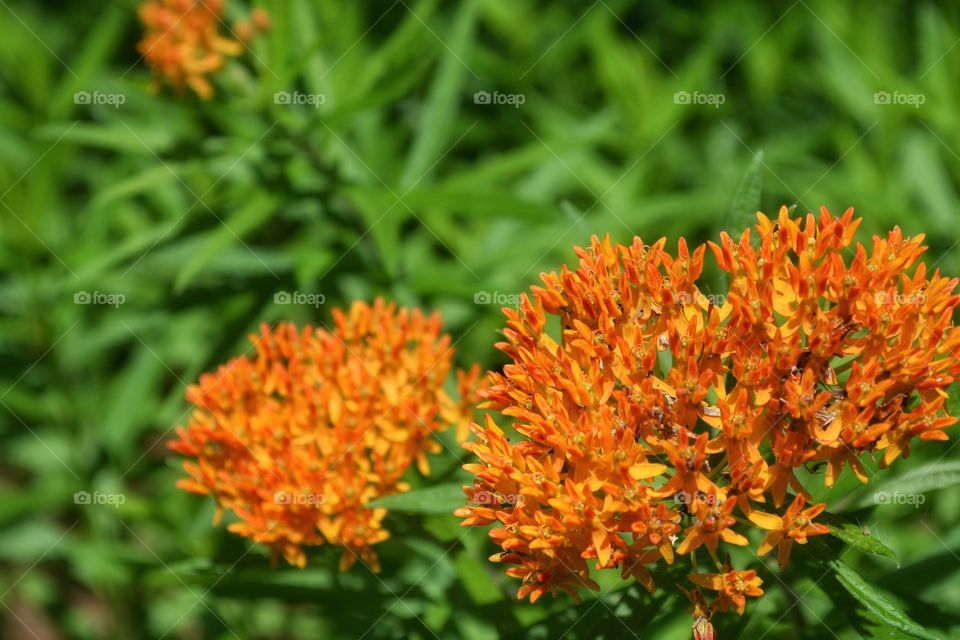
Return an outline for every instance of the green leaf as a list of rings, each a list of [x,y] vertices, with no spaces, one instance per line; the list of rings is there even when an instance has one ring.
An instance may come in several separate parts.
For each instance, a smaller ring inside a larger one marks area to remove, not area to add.
[[[829,525],[831,534],[845,543],[863,552],[892,559],[900,566],[899,559],[896,553],[878,539],[868,534],[863,527],[853,523],[843,521],[837,516],[825,513],[822,519],[825,524]]]
[[[174,143],[175,137],[172,132],[157,126],[146,127],[136,124],[130,126],[109,124],[105,125],[85,122],[51,122],[37,127],[35,134],[39,140],[46,140],[56,143],[64,142],[91,148],[104,149],[134,155],[155,156],[162,154]]]
[[[105,446],[118,456],[128,456],[137,439],[151,423],[151,419],[155,414],[158,395],[157,388],[165,375],[169,373],[160,357],[141,343],[134,335],[131,340],[135,347],[144,346],[144,348],[135,351],[130,362],[114,382],[110,393],[106,394],[110,399],[109,404],[105,407],[103,420],[99,426]]]
[[[91,210],[104,207],[120,199],[128,198],[159,189],[167,183],[178,181],[178,176],[169,163],[154,166],[131,176],[100,190],[92,200],[90,206]]]
[[[941,160],[939,144],[936,139],[929,136],[927,131],[914,131],[903,142],[905,161],[903,165],[909,173],[903,176],[905,182],[912,186],[916,197],[929,216],[930,224],[935,225],[952,224],[952,212],[956,210],[957,204],[955,193],[950,185],[950,177]]]
[[[454,563],[461,582],[475,604],[480,606],[504,600],[504,593],[492,579],[488,564],[481,562],[467,552],[460,552],[455,556]]]
[[[886,479],[864,493],[857,502],[855,506],[860,508],[884,503],[893,499],[893,496],[916,496],[930,491],[953,487],[960,485],[960,461],[942,461],[928,464],[915,468],[897,477]]]
[[[77,52],[72,52],[70,63],[72,73],[63,74],[51,104],[51,116],[55,119],[63,118],[78,109],[74,99],[74,93],[87,87],[96,85],[100,80],[97,76],[105,67],[105,62],[109,60],[118,44],[124,42],[124,36],[131,20],[131,11],[119,4],[106,5],[83,40],[83,45]]]
[[[368,229],[355,244],[359,243],[369,233],[377,247],[384,271],[390,276],[394,276],[399,268],[401,255],[400,249],[401,227],[411,214],[409,209],[392,194],[383,190],[358,187],[345,187],[343,191],[356,207]]]
[[[905,634],[910,637],[925,640],[939,640],[938,637],[928,632],[880,592],[867,582],[849,566],[839,560],[832,560],[828,564],[835,571],[837,579],[844,588],[871,613],[880,621],[889,627]]]
[[[409,152],[400,185],[404,190],[408,190],[430,174],[440,158],[446,154],[451,141],[464,133],[455,129],[456,119],[460,105],[464,98],[464,85],[468,74],[477,75],[468,65],[474,38],[474,27],[480,3],[475,1],[463,4],[450,32],[449,42],[444,43],[446,54],[440,64],[430,88],[427,100],[420,113],[419,132]]]
[[[418,188],[410,191],[403,196],[403,201],[415,211],[419,211],[437,208],[455,212],[468,216],[486,217],[502,215],[506,212],[530,220],[550,221],[556,217],[556,207],[549,204],[544,204],[507,194],[495,193],[483,188],[444,188]],[[572,222],[578,221],[582,214],[569,204],[565,203],[564,210]]]
[[[196,278],[211,261],[233,245],[239,243],[246,247],[243,237],[251,233],[265,223],[273,212],[277,203],[276,197],[260,194],[251,198],[250,202],[227,220],[220,220],[221,224],[212,231],[204,245],[178,272],[173,291],[180,293]],[[254,260],[260,260],[248,246],[247,248]]]
[[[375,507],[383,507],[388,509],[412,513],[451,513],[465,504],[465,497],[461,485],[452,483],[420,489],[385,497],[371,502],[368,506]]]
[[[751,162],[736,191],[727,218],[725,229],[734,239],[741,234],[743,230],[753,224],[756,212],[760,210],[763,172],[763,151],[758,151]]]
[[[498,640],[500,637],[496,627],[491,620],[473,615],[470,611],[464,611],[458,612],[454,619],[454,623],[462,638],[466,640]]]
[[[6,497],[0,504],[0,524],[6,525],[19,519],[25,520],[28,516],[39,512],[52,511],[65,504],[72,504],[73,487],[67,486],[64,482],[48,481],[38,482],[30,486],[28,491],[18,491],[5,483],[0,485]]]

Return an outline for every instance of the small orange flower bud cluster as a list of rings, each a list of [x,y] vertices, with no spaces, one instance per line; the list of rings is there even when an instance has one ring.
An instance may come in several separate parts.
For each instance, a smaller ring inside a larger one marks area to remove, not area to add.
[[[224,0],[148,0],[139,7],[139,17],[147,30],[138,45],[138,49],[157,78],[168,80],[179,93],[188,87],[205,100],[213,96],[213,89],[208,76],[223,67],[224,56],[236,56],[242,53],[244,45],[238,40],[222,36],[220,28],[223,24]],[[270,23],[264,11],[256,9],[252,17],[254,27],[244,21],[237,23],[240,40],[245,41],[252,37],[254,30],[264,31]]]
[[[429,473],[427,454],[440,452],[441,444],[431,436],[453,424],[466,435],[480,370],[458,371],[461,401],[455,401],[442,390],[451,366],[450,336],[442,334],[440,318],[384,304],[379,298],[373,305],[355,302],[346,314],[335,309],[332,331],[284,324],[272,329],[264,325],[259,336],[250,337],[257,354],[234,359],[214,373],[204,374],[186,395],[197,408],[170,448],[189,458],[183,465],[189,476],[177,484],[185,490],[213,496],[219,509],[230,509],[237,518],[227,529],[265,545],[292,564],[303,568],[306,558],[303,547],[328,543],[345,547],[340,569],[348,569],[358,556],[375,571],[380,567],[372,547],[390,535],[381,525],[387,509],[367,507],[373,499],[409,489],[402,477],[414,461],[423,474]]]
[[[811,505],[794,471],[808,463],[826,462],[825,483],[831,486],[846,464],[865,482],[864,454],[885,466],[908,452],[912,439],[945,440],[944,428],[956,422],[945,410],[946,389],[960,370],[960,331],[953,325],[957,282],[916,263],[924,249],[921,237],[905,238],[898,228],[866,247],[853,241],[860,220],[827,212],[793,219],[784,207],[775,220],[759,214],[754,236],[748,228],[737,240],[725,234],[708,248],[730,280],[725,297],[703,295],[698,287],[707,246],[690,249],[682,238],[675,256],[666,251],[664,238],[649,246],[636,237],[628,247],[594,238],[589,249],[577,249],[579,268],[546,274],[517,310],[507,309],[506,341],[498,345],[510,360],[501,373],[491,373],[486,405],[509,419],[519,436],[512,438],[491,418],[473,428],[477,439],[465,445],[479,460],[465,467],[476,479],[465,491],[470,504],[456,511],[464,526],[493,525],[490,535],[503,550],[490,559],[511,565],[507,573],[521,580],[518,596],[534,601],[546,592],[598,586],[589,576],[588,560],[599,569],[617,569],[652,590],[656,587],[646,566],[706,550],[721,571],[715,574],[692,573],[691,582],[718,594],[710,606],[696,587],[691,594],[702,637],[711,637],[710,612],[744,609],[746,598],[762,595],[757,574],[719,565],[719,545],[745,546],[751,524],[766,532],[759,554],[777,548],[781,567],[786,565],[793,544],[830,531],[814,521],[825,505]],[[523,498],[502,503],[477,502],[479,493]],[[769,513],[781,508],[791,488],[792,504],[779,514]]]
[[[270,27],[270,15],[263,9],[258,7],[252,10],[249,20],[242,19],[237,21],[234,25],[233,30],[237,38],[242,42],[246,43],[253,39],[255,33],[264,33],[268,31]]]

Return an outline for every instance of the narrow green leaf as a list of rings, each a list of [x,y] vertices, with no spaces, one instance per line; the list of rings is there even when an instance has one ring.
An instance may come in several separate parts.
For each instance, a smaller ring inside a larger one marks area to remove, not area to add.
[[[157,388],[164,376],[169,373],[160,358],[147,347],[134,352],[130,362],[117,377],[108,396],[112,399],[105,408],[103,420],[99,426],[104,444],[119,457],[131,455],[130,449],[150,424],[154,415],[159,394]],[[143,346],[132,336],[131,341],[137,346]]]
[[[908,174],[903,176],[904,182],[913,187],[916,199],[921,203],[932,225],[947,225],[952,223],[953,213],[957,207],[955,192],[951,187],[949,172],[944,167],[940,157],[941,148],[935,138],[928,135],[930,131],[914,131],[903,140],[905,159],[903,166]]]
[[[419,61],[423,61],[433,67],[433,56],[424,50],[423,41],[435,43],[439,49],[444,50],[430,32],[424,29],[424,24],[430,24],[435,12],[438,0],[424,0],[411,7],[404,15],[402,20],[377,49],[366,52],[362,62],[349,77],[352,100],[364,100],[377,93],[378,89],[389,83],[406,80],[402,76],[421,77],[414,69]],[[406,73],[402,74],[391,72],[402,65]]]
[[[877,538],[868,534],[864,528],[854,523],[845,522],[835,515],[824,513],[823,522],[829,526],[831,535],[841,540],[845,543],[863,552],[892,559],[900,566],[899,559],[896,553]]]
[[[763,171],[763,151],[758,151],[752,160],[735,193],[727,218],[725,229],[732,237],[737,237],[755,221],[755,213],[761,209],[761,199]]]
[[[34,131],[37,139],[58,143],[70,143],[85,147],[101,149],[150,157],[162,154],[175,142],[175,136],[173,132],[154,125],[143,126],[138,123],[127,125],[104,124],[85,122],[65,122],[60,121],[43,124]]]
[[[832,560],[828,564],[833,569],[840,584],[870,612],[880,621],[889,627],[905,634],[910,637],[925,640],[939,640],[936,636],[928,632],[871,585],[849,566],[839,560]]]
[[[405,190],[420,182],[431,173],[439,158],[445,154],[451,141],[462,133],[453,131],[459,107],[464,98],[464,86],[468,74],[477,75],[468,65],[469,55],[474,39],[474,28],[480,3],[474,1],[463,4],[452,28],[449,41],[444,43],[445,53],[430,89],[428,99],[420,114],[419,132],[409,152],[404,172],[400,180],[400,186]]]
[[[491,577],[488,566],[478,560],[467,552],[459,552],[455,557],[454,562],[459,578],[475,604],[480,606],[503,600],[504,594]]]
[[[48,481],[41,483],[36,483],[30,486],[28,491],[19,491],[5,483],[0,486],[6,496],[6,500],[0,501],[0,524],[4,525],[19,520],[25,520],[32,514],[48,510],[52,511],[72,502],[73,488],[61,482],[53,482]]]
[[[168,164],[159,164],[132,175],[99,191],[91,201],[90,208],[95,209],[106,206],[118,200],[132,197],[158,189],[167,183],[178,181],[178,176]]]
[[[386,497],[370,502],[369,507],[383,507],[388,509],[411,513],[451,513],[465,504],[465,497],[461,485],[452,483],[419,489]]]
[[[454,619],[454,623],[457,627],[459,633],[464,640],[498,640],[500,637],[496,627],[491,620],[473,615],[470,611],[458,612]]]
[[[432,209],[442,209],[469,216],[486,217],[509,214],[532,221],[538,220],[549,221],[556,217],[556,207],[509,194],[498,193],[482,188],[419,188],[406,193],[403,198],[406,205],[417,211]],[[565,202],[561,205],[572,222],[581,218],[581,212],[577,211],[570,203]]]
[[[89,31],[85,35],[82,46],[70,56],[71,73],[64,73],[52,101],[51,110],[52,119],[64,118],[77,109],[74,99],[74,92],[97,86],[102,80],[96,76],[105,68],[105,62],[110,59],[118,43],[122,42],[132,17],[131,12],[125,7],[118,3],[106,5]]]
[[[864,493],[856,503],[856,507],[874,506],[878,504],[895,503],[902,500],[913,500],[915,503],[920,495],[930,491],[953,487],[960,485],[960,461],[938,461],[915,468],[897,477],[886,479]]]
[[[397,202],[395,197],[386,191],[356,187],[347,187],[342,189],[356,207],[367,226],[367,232],[372,238],[378,250],[383,269],[391,277],[395,275],[400,266],[400,231],[403,224],[410,216],[410,210],[401,202]]]
[[[268,220],[277,203],[274,197],[261,194],[254,197],[242,209],[226,220],[212,232],[204,245],[179,271],[174,286],[176,292],[182,292],[203,270],[206,265],[235,243],[243,243],[242,238],[262,225]],[[250,259],[257,260],[252,255]]]

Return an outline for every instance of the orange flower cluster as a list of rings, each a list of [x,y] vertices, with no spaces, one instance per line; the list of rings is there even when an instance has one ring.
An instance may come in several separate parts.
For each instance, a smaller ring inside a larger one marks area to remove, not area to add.
[[[690,248],[681,238],[676,256],[665,251],[665,239],[648,246],[636,237],[629,247],[594,238],[589,249],[577,249],[580,268],[547,274],[516,311],[507,309],[506,341],[497,346],[512,360],[500,373],[491,373],[486,406],[509,418],[519,437],[510,438],[492,418],[473,428],[477,439],[465,445],[479,460],[465,467],[476,479],[465,491],[470,504],[456,511],[464,526],[494,525],[490,535],[503,550],[490,559],[510,565],[506,573],[521,580],[518,596],[534,601],[546,592],[598,586],[589,576],[588,560],[636,579],[652,591],[656,586],[646,566],[706,550],[722,572],[690,575],[691,582],[719,594],[710,606],[695,586],[690,595],[706,638],[712,611],[744,610],[746,598],[763,594],[756,573],[719,565],[719,545],[747,546],[751,524],[767,532],[758,554],[777,548],[781,566],[786,565],[792,546],[830,530],[815,520],[825,505],[808,506],[795,470],[808,463],[825,463],[825,483],[831,486],[845,465],[866,482],[865,454],[885,466],[908,452],[912,439],[945,440],[943,429],[957,421],[944,410],[945,390],[960,370],[960,331],[952,323],[957,282],[916,264],[923,250],[922,237],[905,238],[899,229],[874,239],[869,249],[853,240],[860,221],[851,212],[792,218],[784,207],[775,220],[758,213],[755,237],[748,228],[737,240],[725,234],[708,248],[730,280],[726,297],[704,295],[697,286],[708,247]],[[790,506],[776,515],[791,490],[795,495]],[[512,498],[491,504],[477,495]]]
[[[453,356],[449,336],[442,334],[440,317],[384,304],[379,298],[373,305],[355,302],[346,314],[335,309],[332,331],[284,324],[272,329],[264,325],[259,336],[250,337],[257,354],[234,359],[214,373],[205,374],[186,393],[196,409],[170,448],[189,458],[183,465],[189,476],[177,484],[187,491],[213,496],[220,511],[227,508],[238,517],[227,529],[265,545],[292,564],[303,568],[306,558],[303,547],[328,543],[345,547],[340,569],[348,569],[358,557],[375,571],[380,567],[372,546],[389,537],[381,525],[387,509],[367,507],[373,499],[409,489],[402,477],[414,461],[423,474],[429,473],[427,454],[440,452],[442,444],[431,436],[454,423],[465,437],[475,401],[479,369],[457,372],[461,397],[457,402],[442,390]]]
[[[242,53],[244,46],[241,41],[221,35],[220,28],[223,24],[224,0],[148,0],[139,7],[139,17],[147,30],[138,45],[138,49],[156,76],[170,82],[179,93],[187,86],[203,99],[209,99],[214,93],[208,76],[223,67],[224,56],[236,56]],[[237,29],[241,39],[248,39],[255,30],[264,31],[269,23],[266,12],[258,9],[252,13],[253,28],[245,21],[238,22]]]

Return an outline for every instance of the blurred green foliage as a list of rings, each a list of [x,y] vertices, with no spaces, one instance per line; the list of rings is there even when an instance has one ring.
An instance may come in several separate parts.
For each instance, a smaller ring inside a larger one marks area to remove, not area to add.
[[[337,550],[314,550],[306,571],[271,566],[263,551],[211,525],[212,502],[174,489],[180,465],[163,444],[185,416],[184,388],[202,372],[247,349],[245,338],[261,321],[329,322],[329,307],[378,295],[442,311],[462,364],[500,365],[494,345],[502,320],[497,304],[536,282],[538,273],[573,261],[572,247],[597,235],[701,240],[747,225],[740,201],[754,199],[762,178],[762,209],[796,204],[801,211],[854,206],[865,218],[864,237],[896,225],[929,238],[928,264],[959,273],[958,234],[960,6],[933,2],[682,3],[389,0],[382,2],[264,1],[274,28],[217,76],[214,100],[147,91],[149,75],[135,50],[139,29],[133,1],[65,3],[0,1],[0,534],[0,637],[13,638],[688,638],[691,630],[685,602],[662,572],[656,595],[614,580],[576,606],[566,598],[530,605],[514,601],[515,583],[485,561],[494,549],[481,530],[464,532],[450,515],[391,512],[382,573],[336,573]],[[886,614],[849,597],[859,578],[935,638],[960,635],[960,494],[952,444],[928,443],[883,476],[896,489],[899,478],[923,478],[924,505],[878,505],[848,477],[821,497],[856,524],[846,548],[836,539],[802,552],[783,576],[758,563],[767,593],[739,619],[717,621],[723,638],[921,637],[908,625],[898,632],[878,621]],[[430,483],[458,483],[460,461],[445,450]],[[325,295],[323,306],[276,304],[281,291]],[[901,563],[864,553],[863,530],[894,551]],[[123,105],[76,104],[77,92],[123,95]],[[125,497],[121,505],[75,504],[79,491]],[[276,91],[324,96],[320,105],[277,103]],[[836,573],[824,563],[840,554],[863,578]],[[83,304],[83,294],[122,296],[122,304]],[[229,18],[245,16],[250,6],[231,0]]]

